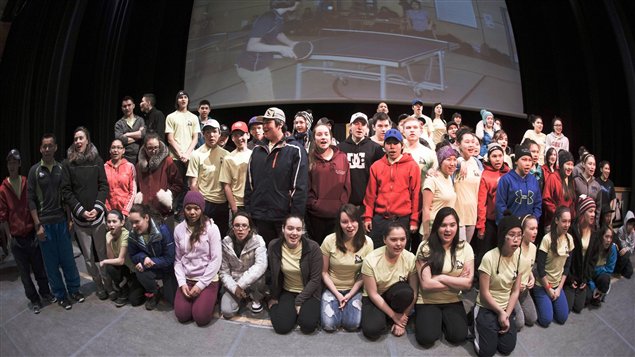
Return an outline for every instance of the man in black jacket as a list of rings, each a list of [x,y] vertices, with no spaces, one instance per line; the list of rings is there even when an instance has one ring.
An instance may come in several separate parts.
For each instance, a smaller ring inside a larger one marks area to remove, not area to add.
[[[264,141],[255,146],[249,162],[244,198],[246,210],[252,215],[259,233],[265,240],[267,244],[272,240],[280,235],[284,218],[291,212],[304,217],[307,197],[308,174],[307,155],[305,150],[292,137],[285,139],[284,130],[286,119],[284,112],[278,108],[272,107],[267,110],[263,117],[264,135]]]

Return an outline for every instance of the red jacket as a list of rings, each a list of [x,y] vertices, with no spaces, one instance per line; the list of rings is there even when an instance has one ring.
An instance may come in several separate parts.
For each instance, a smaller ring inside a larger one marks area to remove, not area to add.
[[[554,172],[545,180],[545,184],[543,190],[543,199],[542,222],[546,225],[550,225],[555,213],[557,207],[562,206],[570,207],[572,219],[575,217],[575,198],[577,197],[575,193],[575,183],[572,176],[569,178],[572,182],[574,188],[571,196],[567,201],[564,196],[564,192],[559,172]]]
[[[408,153],[404,153],[401,159],[394,164],[390,164],[386,156],[377,161],[371,166],[369,179],[364,200],[365,211],[364,216],[365,222],[370,222],[374,214],[389,216],[410,216],[410,226],[418,226],[420,218],[420,195],[421,173],[418,165]]]
[[[500,170],[495,170],[489,163],[485,163],[480,182],[478,195],[477,218],[476,228],[479,234],[484,234],[485,230],[485,224],[486,220],[496,221],[496,213],[495,206],[496,194],[499,178],[511,170],[505,162]]]
[[[119,210],[127,217],[131,208],[137,191],[136,180],[136,170],[133,164],[128,161],[123,157],[119,165],[116,169],[110,160],[105,163],[104,166],[109,186],[109,194],[106,200],[106,207],[108,210],[115,209]]]
[[[176,165],[168,154],[168,150],[166,145],[160,141],[159,143],[160,147],[159,151],[153,158],[149,159],[144,149],[140,149],[139,159],[136,166],[138,189],[143,195],[143,204],[148,204],[160,212],[165,217],[171,213],[171,208],[161,204],[157,197],[157,192],[161,189],[171,191],[173,202],[183,189],[183,179]]]
[[[549,169],[547,164],[543,164],[542,167],[544,182],[546,182],[548,177],[554,174],[558,171],[558,168],[556,164],[556,171],[552,172]]]
[[[333,155],[330,161],[325,160],[315,152],[313,156],[308,178],[308,184],[309,188],[308,192],[307,207],[308,212],[315,216],[325,218],[332,218],[336,217],[339,208],[349,200],[351,189],[349,163],[346,154],[333,145]]]
[[[34,225],[28,205],[27,196],[27,180],[25,176],[20,176],[21,182],[21,194],[19,200],[15,193],[8,178],[4,179],[0,187],[0,222],[9,222],[10,231],[12,236],[17,237],[24,237],[33,231]]]

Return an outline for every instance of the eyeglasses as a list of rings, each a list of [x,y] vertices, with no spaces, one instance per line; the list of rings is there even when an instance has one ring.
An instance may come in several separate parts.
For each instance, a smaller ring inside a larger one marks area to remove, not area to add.
[[[159,146],[146,146],[146,150],[149,151],[157,151],[159,150]]]
[[[515,235],[506,235],[505,237],[508,239],[514,240],[518,240],[522,239],[522,234],[519,234]]]
[[[249,225],[247,224],[233,224],[233,228],[237,230],[240,230],[249,228]]]

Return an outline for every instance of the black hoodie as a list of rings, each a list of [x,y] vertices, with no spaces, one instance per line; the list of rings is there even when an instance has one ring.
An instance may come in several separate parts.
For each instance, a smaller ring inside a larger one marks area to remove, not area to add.
[[[351,135],[346,140],[337,145],[342,152],[346,153],[350,168],[351,194],[350,193],[349,203],[358,206],[362,205],[370,175],[370,168],[373,163],[384,156],[384,152],[381,146],[368,138],[363,138],[357,145],[353,140]]]

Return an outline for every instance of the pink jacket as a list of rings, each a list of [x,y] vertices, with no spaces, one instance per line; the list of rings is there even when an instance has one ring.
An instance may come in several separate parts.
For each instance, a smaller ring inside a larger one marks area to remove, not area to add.
[[[115,209],[119,210],[127,217],[133,204],[134,198],[137,192],[136,179],[136,170],[133,164],[122,158],[119,166],[115,168],[110,160],[105,163],[104,166],[109,187],[109,193],[105,205],[108,210]]]
[[[174,270],[177,281],[179,287],[185,284],[187,279],[197,280],[196,284],[201,290],[205,288],[213,281],[218,281],[218,275],[222,261],[222,248],[220,232],[217,226],[210,220],[206,227],[205,233],[200,235],[199,241],[192,248],[190,245],[190,234],[187,229],[187,221],[183,221],[176,226],[174,230],[175,255]]]

